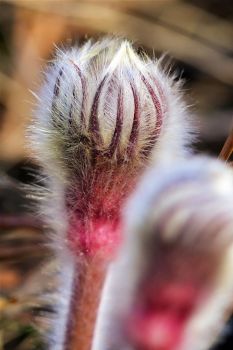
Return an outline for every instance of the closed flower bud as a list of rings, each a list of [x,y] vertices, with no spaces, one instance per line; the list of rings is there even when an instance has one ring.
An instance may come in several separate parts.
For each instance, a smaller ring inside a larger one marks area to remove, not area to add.
[[[68,239],[74,251],[82,251],[86,254],[97,251],[102,247],[110,249],[117,237],[117,232],[113,238],[110,231],[117,231],[119,212],[122,202],[132,190],[136,180],[148,163],[165,156],[176,157],[183,157],[186,151],[186,144],[190,143],[190,122],[179,89],[179,83],[176,83],[163,72],[158,61],[153,61],[146,57],[140,58],[135,52],[129,42],[115,39],[105,39],[94,44],[88,42],[80,48],[73,48],[64,52],[58,51],[56,58],[46,75],[46,80],[39,99],[39,107],[36,114],[33,143],[36,153],[48,176],[52,192],[45,215],[55,230],[59,230],[58,223],[54,223],[54,217],[59,223],[59,212],[68,229]],[[63,208],[57,208],[54,202],[63,203]],[[67,213],[66,219],[63,213]]]
[[[56,58],[47,71],[45,82],[39,97],[39,102],[32,130],[32,144],[36,155],[43,168],[48,188],[41,200],[41,209],[49,226],[54,232],[53,243],[61,261],[62,281],[61,292],[64,302],[64,308],[60,307],[53,350],[89,350],[92,337],[98,303],[107,263],[117,249],[121,238],[121,221],[120,214],[123,203],[135,187],[137,180],[147,165],[165,156],[184,157],[191,138],[190,123],[179,89],[179,83],[175,83],[160,69],[160,63],[137,55],[129,42],[115,39],[104,39],[96,43],[88,42],[79,48],[72,48],[63,52],[58,49]]]

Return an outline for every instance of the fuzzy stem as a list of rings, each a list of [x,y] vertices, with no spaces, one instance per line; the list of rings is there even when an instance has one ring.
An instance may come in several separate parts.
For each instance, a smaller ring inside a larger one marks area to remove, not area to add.
[[[77,273],[74,279],[72,295],[68,319],[70,324],[67,325],[66,336],[64,350],[90,350],[91,346],[97,314],[102,288],[106,273],[106,262],[104,262],[102,257],[95,256],[91,258],[88,258],[81,262],[77,262],[77,265],[75,271],[80,271],[81,273]]]
[[[225,161],[227,161],[231,156],[233,152],[233,129],[232,129],[224,144],[224,145],[220,153],[219,158]]]

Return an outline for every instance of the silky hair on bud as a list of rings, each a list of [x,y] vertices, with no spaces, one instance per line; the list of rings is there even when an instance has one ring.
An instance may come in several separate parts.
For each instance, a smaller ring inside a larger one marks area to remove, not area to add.
[[[43,170],[43,176],[41,181],[45,183],[46,190],[38,197],[38,209],[47,225],[54,250],[61,263],[61,294],[71,296],[70,290],[74,277],[77,273],[74,262],[84,263],[91,258],[98,256],[104,257],[107,262],[116,253],[121,237],[121,211],[125,201],[134,189],[145,168],[163,158],[184,158],[190,153],[189,147],[193,139],[193,123],[180,90],[180,84],[161,69],[160,61],[151,59],[145,55],[139,56],[129,41],[115,38],[104,38],[96,42],[88,41],[82,45],[64,50],[58,49],[54,59],[45,72],[44,83],[39,94],[38,103],[30,130],[30,144],[37,159]],[[62,312],[62,316],[58,317],[55,343],[63,345],[64,335],[59,326],[59,319],[67,319],[69,299]],[[67,274],[67,266],[71,272]]]
[[[102,187],[105,195],[109,192],[114,192],[116,185],[118,194],[114,201],[118,203],[130,191],[137,176],[142,172],[146,165],[165,157],[174,158],[183,158],[187,153],[187,148],[193,140],[194,127],[180,91],[180,85],[164,73],[158,60],[152,60],[145,55],[141,58],[134,50],[132,46],[128,41],[115,38],[105,38],[96,42],[89,41],[80,47],[74,47],[64,51],[58,49],[56,57],[45,72],[45,82],[40,92],[38,105],[30,132],[31,145],[35,155],[44,170],[45,177],[52,194],[51,196],[45,195],[48,199],[47,207],[42,203],[46,221],[53,227],[57,209],[64,216],[65,211],[57,208],[52,212],[54,201],[63,205],[72,207],[79,201],[83,211],[85,199],[80,201],[85,196],[86,188],[90,192],[94,191],[96,187]],[[103,203],[97,194],[98,202],[102,207]]]
[[[56,166],[61,170],[65,171],[67,163],[72,168],[68,158],[81,146],[93,151],[100,152],[111,159],[127,161],[131,159],[138,162],[150,158],[151,153],[163,153],[166,149],[168,154],[179,156],[185,154],[185,148],[192,140],[193,128],[187,108],[182,99],[179,83],[175,82],[163,72],[159,61],[153,61],[145,55],[141,58],[136,54],[131,44],[125,40],[111,39],[107,38],[95,43],[89,41],[79,48],[72,48],[65,51],[58,50],[56,58],[45,73],[45,83],[39,95],[39,103],[34,120],[33,143],[35,151],[40,161],[56,175]],[[55,161],[52,169],[51,160]],[[74,166],[83,166],[75,163]],[[91,157],[90,151],[87,155]]]

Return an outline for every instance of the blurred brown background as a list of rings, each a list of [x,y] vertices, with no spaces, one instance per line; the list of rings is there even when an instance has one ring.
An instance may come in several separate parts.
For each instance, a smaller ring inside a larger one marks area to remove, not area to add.
[[[214,155],[218,154],[232,126],[233,116],[233,6],[231,0],[149,0],[84,0],[62,1],[54,0],[9,0],[0,2],[0,350],[21,350],[46,349],[46,345],[42,343],[38,330],[48,330],[49,324],[43,316],[48,316],[52,313],[53,299],[40,297],[54,288],[55,281],[47,277],[54,274],[54,264],[49,258],[51,254],[44,244],[45,238],[40,220],[32,215],[30,211],[33,199],[26,197],[20,183],[29,184],[36,182],[36,175],[40,171],[30,155],[30,150],[26,146],[25,131],[31,117],[35,100],[32,91],[37,91],[41,81],[41,73],[47,61],[52,58],[55,46],[62,47],[80,43],[91,37],[97,38],[106,34],[116,34],[134,41],[139,51],[143,49],[150,55],[159,56],[165,52],[172,58],[173,68],[186,82],[184,86],[189,104],[191,104],[200,128],[200,138],[195,147],[197,152],[205,152]]]

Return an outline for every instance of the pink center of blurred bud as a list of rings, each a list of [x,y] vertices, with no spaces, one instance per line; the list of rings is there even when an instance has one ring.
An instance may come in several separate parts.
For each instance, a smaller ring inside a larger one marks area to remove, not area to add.
[[[166,284],[156,290],[148,285],[145,290],[140,290],[140,302],[136,302],[135,307],[127,323],[127,335],[135,345],[137,350],[171,350],[175,349],[182,339],[182,332],[187,321],[191,315],[197,296],[197,292],[193,285],[177,284]]]

